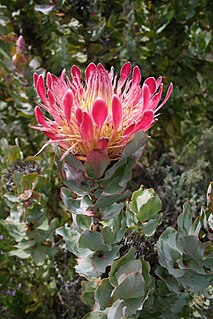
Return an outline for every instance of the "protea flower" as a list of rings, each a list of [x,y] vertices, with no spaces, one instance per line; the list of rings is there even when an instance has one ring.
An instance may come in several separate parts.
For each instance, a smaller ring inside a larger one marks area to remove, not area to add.
[[[34,84],[39,97],[43,101],[34,109],[38,124],[35,128],[42,131],[49,139],[49,143],[56,143],[64,150],[63,159],[69,152],[84,161],[91,150],[98,149],[104,149],[111,160],[119,158],[125,145],[133,138],[135,133],[141,130],[146,131],[156,122],[157,113],[169,98],[173,87],[172,82],[169,87],[165,99],[160,103],[163,89],[162,76],[157,79],[151,77],[147,78],[141,87],[141,73],[138,66],[134,66],[131,79],[131,65],[129,61],[122,66],[119,77],[113,74],[113,69],[109,72],[100,64],[90,63],[86,69],[84,82],[81,78],[81,73],[79,68],[74,65],[71,69],[71,81],[63,69],[60,78],[47,72],[46,82],[47,90],[45,87],[43,75],[34,74]],[[43,115],[41,108],[51,115],[51,119]]]

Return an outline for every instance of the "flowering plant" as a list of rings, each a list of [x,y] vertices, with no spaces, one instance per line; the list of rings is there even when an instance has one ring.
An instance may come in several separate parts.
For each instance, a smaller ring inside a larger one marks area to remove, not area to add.
[[[83,300],[86,292],[84,286],[90,285],[96,300],[93,311],[110,318],[136,315],[152,289],[153,280],[149,274],[149,266],[143,258],[136,260],[136,253],[139,258],[141,254],[133,248],[122,258],[121,247],[121,241],[129,227],[137,227],[141,224],[137,231],[148,236],[152,235],[157,227],[161,222],[161,202],[153,190],[144,190],[142,186],[137,192],[132,195],[132,200],[128,203],[131,193],[127,188],[127,184],[131,177],[133,167],[136,161],[141,155],[148,138],[145,133],[155,122],[160,109],[170,97],[172,90],[172,83],[169,87],[165,99],[160,103],[163,89],[162,76],[156,80],[153,76],[146,79],[141,87],[141,74],[139,68],[135,65],[130,79],[131,65],[128,61],[121,69],[119,77],[113,73],[113,69],[109,72],[101,65],[89,64],[85,72],[85,86],[82,81],[79,68],[74,65],[71,69],[72,82],[63,70],[60,77],[48,73],[46,79],[46,91],[43,75],[34,74],[34,80],[35,88],[42,102],[36,106],[35,113],[38,123],[34,128],[42,131],[49,139],[47,144],[52,143],[59,146],[55,147],[56,161],[62,180],[66,187],[62,187],[61,192],[62,199],[72,216],[72,223],[70,227],[66,225],[58,229],[57,233],[63,237],[69,250],[77,257],[76,271],[89,280],[87,285],[83,285]],[[42,113],[41,108],[50,114],[52,118],[48,118]],[[107,277],[101,281],[102,276]]]
[[[155,123],[160,110],[170,97],[174,85],[170,84],[163,102],[161,100],[163,89],[162,78],[148,77],[141,86],[141,74],[138,67],[134,66],[131,79],[131,65],[129,61],[122,66],[119,77],[113,73],[113,69],[109,72],[101,65],[89,64],[85,72],[85,81],[81,81],[81,72],[75,65],[71,69],[71,81],[63,70],[60,77],[48,73],[46,79],[46,90],[43,75],[34,74],[35,88],[42,102],[36,106],[35,113],[38,123],[34,128],[42,131],[49,139],[48,143],[55,144],[56,162],[61,178],[66,187],[62,187],[61,192],[62,200],[72,216],[71,226],[65,225],[55,231],[64,238],[68,249],[77,257],[75,269],[80,275],[86,278],[88,282],[82,282],[82,300],[93,309],[85,318],[101,318],[105,319],[126,318],[139,318],[145,302],[148,308],[155,302],[156,296],[154,292],[155,279],[150,273],[150,265],[144,255],[143,244],[154,235],[162,217],[162,204],[154,190],[141,187],[131,195],[127,187],[136,161],[141,155],[148,138],[145,132]],[[203,268],[206,262],[203,254],[204,250],[197,235],[197,222],[192,225],[191,214],[187,205],[178,220],[178,231],[172,228],[167,228],[160,238],[157,244],[159,263],[154,273],[172,290],[176,292],[184,288],[194,291],[197,289],[189,279],[193,276],[203,276],[202,289],[208,286],[212,276]],[[51,119],[42,113],[41,108],[51,115]],[[127,245],[132,230],[131,247]],[[199,268],[195,263],[196,258],[201,262]],[[196,248],[194,253],[189,253],[192,246]],[[188,264],[184,263],[187,257]]]

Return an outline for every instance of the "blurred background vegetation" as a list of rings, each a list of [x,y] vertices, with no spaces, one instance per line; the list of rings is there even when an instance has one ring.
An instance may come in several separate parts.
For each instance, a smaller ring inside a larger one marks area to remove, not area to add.
[[[177,216],[182,209],[184,201],[189,200],[196,216],[201,206],[205,204],[206,189],[212,178],[213,166],[213,46],[212,42],[213,12],[213,0],[134,0],[72,0],[50,1],[0,0],[0,109],[1,169],[0,276],[0,313],[5,318],[15,319],[36,318],[41,319],[68,318],[82,318],[86,310],[77,296],[80,295],[80,282],[73,269],[74,261],[61,239],[54,236],[54,231],[58,226],[70,221],[70,217],[60,201],[59,192],[60,184],[54,163],[54,157],[51,147],[46,148],[38,157],[33,157],[45,143],[45,137],[39,132],[33,130],[30,126],[36,124],[33,112],[37,98],[33,87],[32,76],[35,71],[43,74],[47,71],[59,75],[64,67],[68,73],[73,64],[78,65],[83,71],[89,62],[101,62],[108,70],[113,65],[117,74],[123,63],[127,60],[141,68],[144,79],[150,76],[162,76],[167,87],[171,81],[175,84],[172,97],[164,108],[157,124],[148,132],[152,137],[141,161],[135,169],[131,186],[134,191],[142,182],[145,186],[154,188],[164,203],[164,221],[162,229],[170,225],[175,226]],[[194,318],[195,313],[205,318],[205,305],[199,300],[186,300],[190,302],[192,311],[183,318]],[[171,318],[180,318],[181,310]]]

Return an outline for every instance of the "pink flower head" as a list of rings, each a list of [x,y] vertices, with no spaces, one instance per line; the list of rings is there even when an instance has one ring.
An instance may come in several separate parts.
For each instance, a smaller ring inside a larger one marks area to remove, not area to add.
[[[17,40],[16,45],[16,49],[17,53],[21,53],[25,51],[26,49],[26,44],[24,39],[22,35],[20,35]]]
[[[49,143],[57,143],[65,152],[63,156],[64,158],[69,152],[84,161],[92,149],[104,149],[107,153],[110,159],[118,159],[125,145],[133,138],[135,133],[141,130],[146,131],[156,122],[157,113],[170,97],[173,86],[171,82],[164,100],[160,103],[163,89],[162,76],[157,79],[151,77],[147,78],[141,87],[141,73],[138,65],[132,69],[130,62],[126,62],[122,67],[119,76],[113,74],[113,69],[109,72],[100,64],[90,63],[86,69],[84,81],[82,80],[80,69],[74,65],[71,69],[71,81],[63,69],[60,78],[48,72],[45,85],[43,75],[34,74],[34,84],[38,95],[42,101],[35,109],[35,113],[39,126],[33,127],[43,132],[50,139]],[[42,112],[41,108],[51,115],[51,119],[46,117]]]

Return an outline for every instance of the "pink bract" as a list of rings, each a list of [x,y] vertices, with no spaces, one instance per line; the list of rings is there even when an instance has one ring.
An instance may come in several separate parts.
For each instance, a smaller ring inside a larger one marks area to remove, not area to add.
[[[141,73],[138,65],[132,69],[130,62],[126,62],[121,69],[119,77],[113,74],[113,69],[109,72],[100,64],[90,63],[86,69],[84,82],[81,78],[81,74],[80,69],[76,66],[72,66],[71,71],[71,76],[72,80],[62,71],[60,78],[48,72],[46,78],[46,88],[43,75],[34,74],[34,84],[38,95],[43,103],[38,103],[35,109],[35,113],[38,124],[34,128],[42,131],[49,139],[49,143],[57,143],[64,151],[63,158],[70,153],[84,161],[92,149],[104,149],[111,160],[119,158],[125,145],[133,138],[135,133],[141,130],[146,131],[156,122],[157,113],[170,97],[173,87],[172,82],[162,103],[160,103],[163,89],[162,76],[157,79],[151,77],[147,78],[141,86]],[[51,115],[51,118],[44,117],[41,108]],[[133,76],[130,78],[131,70]]]

